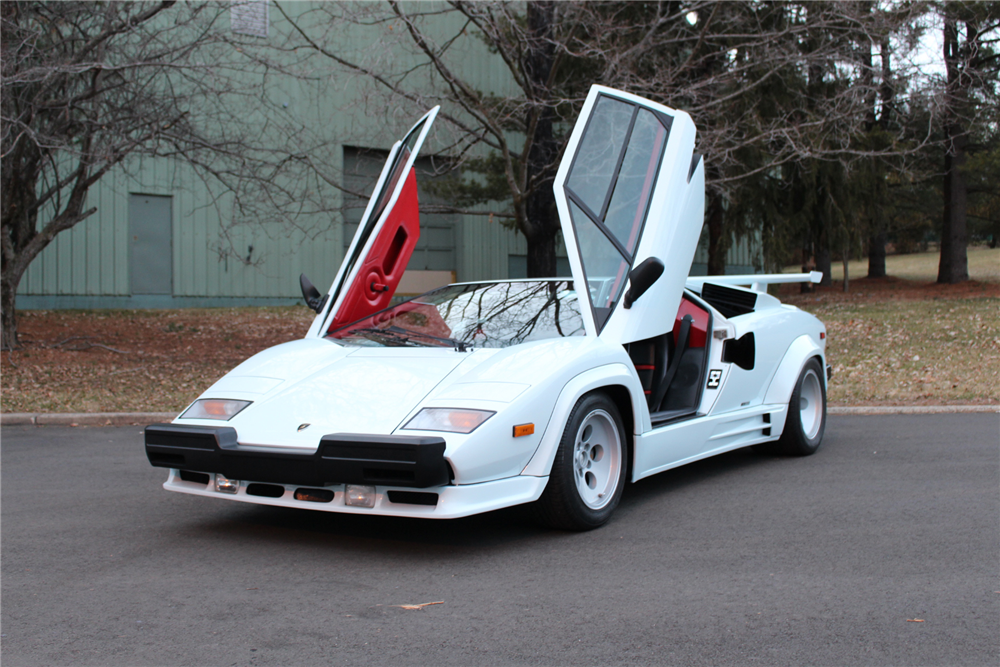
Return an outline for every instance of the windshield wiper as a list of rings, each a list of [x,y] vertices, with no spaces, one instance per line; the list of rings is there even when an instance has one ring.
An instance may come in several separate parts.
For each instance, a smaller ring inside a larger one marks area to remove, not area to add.
[[[381,343],[387,346],[397,346],[402,347],[411,342],[410,337],[391,330],[391,328],[384,329],[374,328],[358,328],[348,331],[346,335],[357,335],[361,337]],[[418,342],[412,344],[421,345]]]
[[[382,331],[389,331],[398,334],[409,336],[415,336],[437,341],[441,342],[454,347],[456,351],[461,352],[469,351],[472,347],[467,343],[461,340],[445,337],[441,337],[421,332],[410,330],[393,325]]]

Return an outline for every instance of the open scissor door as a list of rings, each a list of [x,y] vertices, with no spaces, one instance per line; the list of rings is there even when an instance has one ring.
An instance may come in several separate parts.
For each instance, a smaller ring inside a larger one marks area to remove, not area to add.
[[[310,330],[309,335],[324,335],[328,331],[370,315],[389,306],[415,247],[420,234],[419,209],[414,161],[439,109],[435,107],[422,117],[401,140],[392,147],[338,274],[330,289],[327,309],[318,315]]]

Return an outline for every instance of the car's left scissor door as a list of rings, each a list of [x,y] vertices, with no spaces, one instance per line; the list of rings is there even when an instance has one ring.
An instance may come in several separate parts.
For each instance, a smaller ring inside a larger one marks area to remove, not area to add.
[[[327,308],[316,317],[307,336],[325,335],[327,331],[360,319],[388,307],[419,237],[419,210],[414,162],[440,107],[434,107],[417,122],[402,139],[392,147],[344,260],[329,292]]]

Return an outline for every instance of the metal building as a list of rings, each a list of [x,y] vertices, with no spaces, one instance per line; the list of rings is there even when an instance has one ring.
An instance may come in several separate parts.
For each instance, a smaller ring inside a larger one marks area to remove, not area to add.
[[[291,304],[301,301],[298,277],[304,271],[322,291],[332,282],[365,205],[355,197],[345,197],[335,213],[301,220],[294,227],[231,224],[235,213],[225,197],[209,190],[186,165],[162,159],[147,159],[110,173],[90,190],[87,205],[98,207],[94,215],[58,237],[33,262],[19,285],[17,306],[22,309],[84,308],[153,308]],[[415,293],[449,282],[526,276],[527,248],[524,237],[487,216],[422,214],[422,234],[399,291]],[[365,114],[361,89],[346,82],[316,96],[289,82],[283,106],[335,139],[330,161],[340,166],[347,189],[371,191],[385,152],[399,133],[399,128],[384,128],[378,117]],[[469,39],[463,73],[480,89],[501,93],[511,85],[503,62],[476,40]],[[266,39],[281,28],[265,0],[243,0],[233,4],[232,30]],[[749,244],[741,242],[730,251],[726,263],[733,272],[754,272],[755,256]],[[704,274],[708,254],[703,242],[691,270],[694,275]],[[570,275],[564,249],[560,249],[558,271]],[[293,3],[290,7],[301,14],[307,11],[310,3]],[[425,161],[418,164],[418,180],[431,169]],[[399,127],[406,127],[415,117],[399,117]],[[434,201],[432,196],[422,190],[421,202]],[[362,49],[365,35],[352,35]]]

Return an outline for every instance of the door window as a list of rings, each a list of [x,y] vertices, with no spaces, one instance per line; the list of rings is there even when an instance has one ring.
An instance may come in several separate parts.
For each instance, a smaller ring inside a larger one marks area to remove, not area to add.
[[[649,204],[671,123],[670,118],[622,100],[605,95],[600,95],[579,143],[565,186],[582,265],[590,291],[596,326],[601,329],[622,293],[647,216]]]

